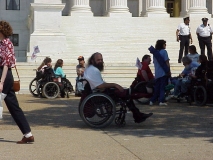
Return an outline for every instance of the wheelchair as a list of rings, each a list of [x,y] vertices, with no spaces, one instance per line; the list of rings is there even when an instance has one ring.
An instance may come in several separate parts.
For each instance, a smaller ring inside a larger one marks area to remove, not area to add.
[[[152,89],[152,93],[148,93],[146,87],[148,82],[144,81],[137,80],[140,79],[136,77],[134,81],[132,83],[131,87],[133,92],[137,93],[138,94],[138,98],[135,98],[135,101],[140,104],[148,104],[154,92],[154,85],[153,83]],[[171,92],[173,88],[174,90],[174,85],[172,84],[168,84],[165,88],[165,97],[167,97],[172,94]]]
[[[84,90],[82,91],[82,95],[79,104],[79,114],[82,119],[85,123],[87,125],[90,127],[95,128],[103,128],[109,126],[114,120],[116,125],[121,126],[125,126],[126,122],[125,119],[127,111],[127,101],[122,99],[122,98],[117,97],[114,92],[115,90],[114,88],[110,89],[107,89],[107,90],[103,92],[99,90],[91,90],[89,83],[85,80],[84,81]],[[134,99],[134,100],[140,98],[141,98],[141,94],[137,93],[131,92],[131,89],[129,89],[129,98]]]
[[[43,73],[39,71],[36,71],[36,77],[30,82],[29,86],[29,90],[32,95],[36,97],[45,97],[49,99],[53,99],[57,97],[61,93],[62,98],[63,97],[66,95],[67,98],[69,98],[69,92],[70,94],[73,90],[73,87],[69,81],[65,78],[56,78],[52,69],[53,68],[45,68]]]
[[[200,84],[200,85],[195,86],[194,95],[194,101],[196,105],[201,106],[205,105],[207,103],[213,103],[213,62],[211,61],[210,61],[207,63],[205,76],[204,78]]]

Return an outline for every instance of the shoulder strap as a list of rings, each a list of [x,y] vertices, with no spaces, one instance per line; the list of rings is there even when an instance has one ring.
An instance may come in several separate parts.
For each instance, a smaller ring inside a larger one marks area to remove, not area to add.
[[[15,68],[19,81],[20,81],[19,75],[15,64]]]

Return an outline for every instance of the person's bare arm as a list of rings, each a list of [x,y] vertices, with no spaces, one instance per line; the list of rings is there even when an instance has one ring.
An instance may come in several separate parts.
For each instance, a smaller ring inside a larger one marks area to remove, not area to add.
[[[1,93],[3,89],[3,85],[7,74],[8,69],[8,66],[4,66],[3,69],[2,75],[1,78],[0,87],[0,91]]]
[[[177,42],[179,42],[179,30],[177,28],[176,34]]]
[[[149,81],[149,79],[146,71],[145,70],[141,70],[141,73],[143,77],[145,80],[145,81]]]
[[[191,45],[193,43],[192,36],[190,32],[189,36],[191,37],[189,37],[191,41]]]
[[[100,89],[111,88],[116,88],[120,91],[123,92],[124,88],[123,90],[123,87],[115,83],[102,83],[102,84],[96,87],[96,88]]]

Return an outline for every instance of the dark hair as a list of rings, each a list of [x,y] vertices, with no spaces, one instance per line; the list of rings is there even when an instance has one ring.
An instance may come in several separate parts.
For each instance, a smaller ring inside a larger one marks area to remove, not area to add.
[[[182,58],[182,62],[188,64],[190,64],[192,62],[191,58],[187,57],[189,56],[185,56]]]
[[[4,21],[0,21],[0,31],[5,37],[6,38],[7,38],[13,34],[13,32],[12,28],[8,22]]]
[[[190,48],[193,52],[194,50],[194,53],[197,53],[196,48],[194,45],[190,45],[192,46],[189,46],[189,50]]]
[[[208,61],[206,55],[201,55],[200,54],[199,59],[201,63],[206,63]]]
[[[164,49],[164,44],[166,44],[166,41],[164,40],[157,40],[155,47],[155,49],[159,50]]]
[[[185,17],[184,19],[183,17],[184,23],[186,20],[190,20],[189,17]]]
[[[44,65],[48,65],[47,64],[52,62],[51,58],[47,57],[46,57],[41,64],[37,69],[39,71]]]
[[[142,61],[143,61],[150,57],[150,55],[144,55],[142,59]]]
[[[96,52],[94,53],[93,53],[89,59],[88,60],[88,61],[87,65],[90,66],[88,65],[93,65],[95,59],[95,55],[100,54],[102,53]]]
[[[59,67],[62,67],[63,61],[62,59],[58,59],[54,67],[54,71],[55,70]]]

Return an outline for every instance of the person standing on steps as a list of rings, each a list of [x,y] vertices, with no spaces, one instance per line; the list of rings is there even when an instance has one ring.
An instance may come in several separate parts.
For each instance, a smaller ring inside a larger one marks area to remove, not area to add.
[[[14,81],[12,73],[11,68],[15,66],[15,56],[13,43],[11,42],[9,38],[13,33],[12,28],[8,22],[4,21],[0,21],[0,92],[7,94],[4,100],[7,107],[11,115],[16,123],[23,134],[23,139],[17,142],[19,144],[23,144],[31,142],[34,142],[34,138],[31,132],[31,130],[27,120],[22,110],[19,106],[19,104],[15,93],[13,89],[13,83]]]
[[[189,17],[185,17],[184,19],[183,17],[184,23],[180,23],[177,28],[176,33],[177,42],[180,42],[180,48],[179,52],[178,63],[182,63],[181,62],[183,55],[183,49],[185,57],[188,53],[188,49],[190,42],[191,39],[191,44],[193,42],[190,30],[189,24],[190,20]]]
[[[212,61],[212,41],[211,43],[213,31],[212,27],[208,24],[207,25],[208,19],[209,18],[202,18],[202,22],[204,23],[199,26],[198,27],[196,31],[197,37],[198,39],[201,52],[201,55],[205,55],[205,45],[207,48],[207,52],[208,60],[211,61]]]

